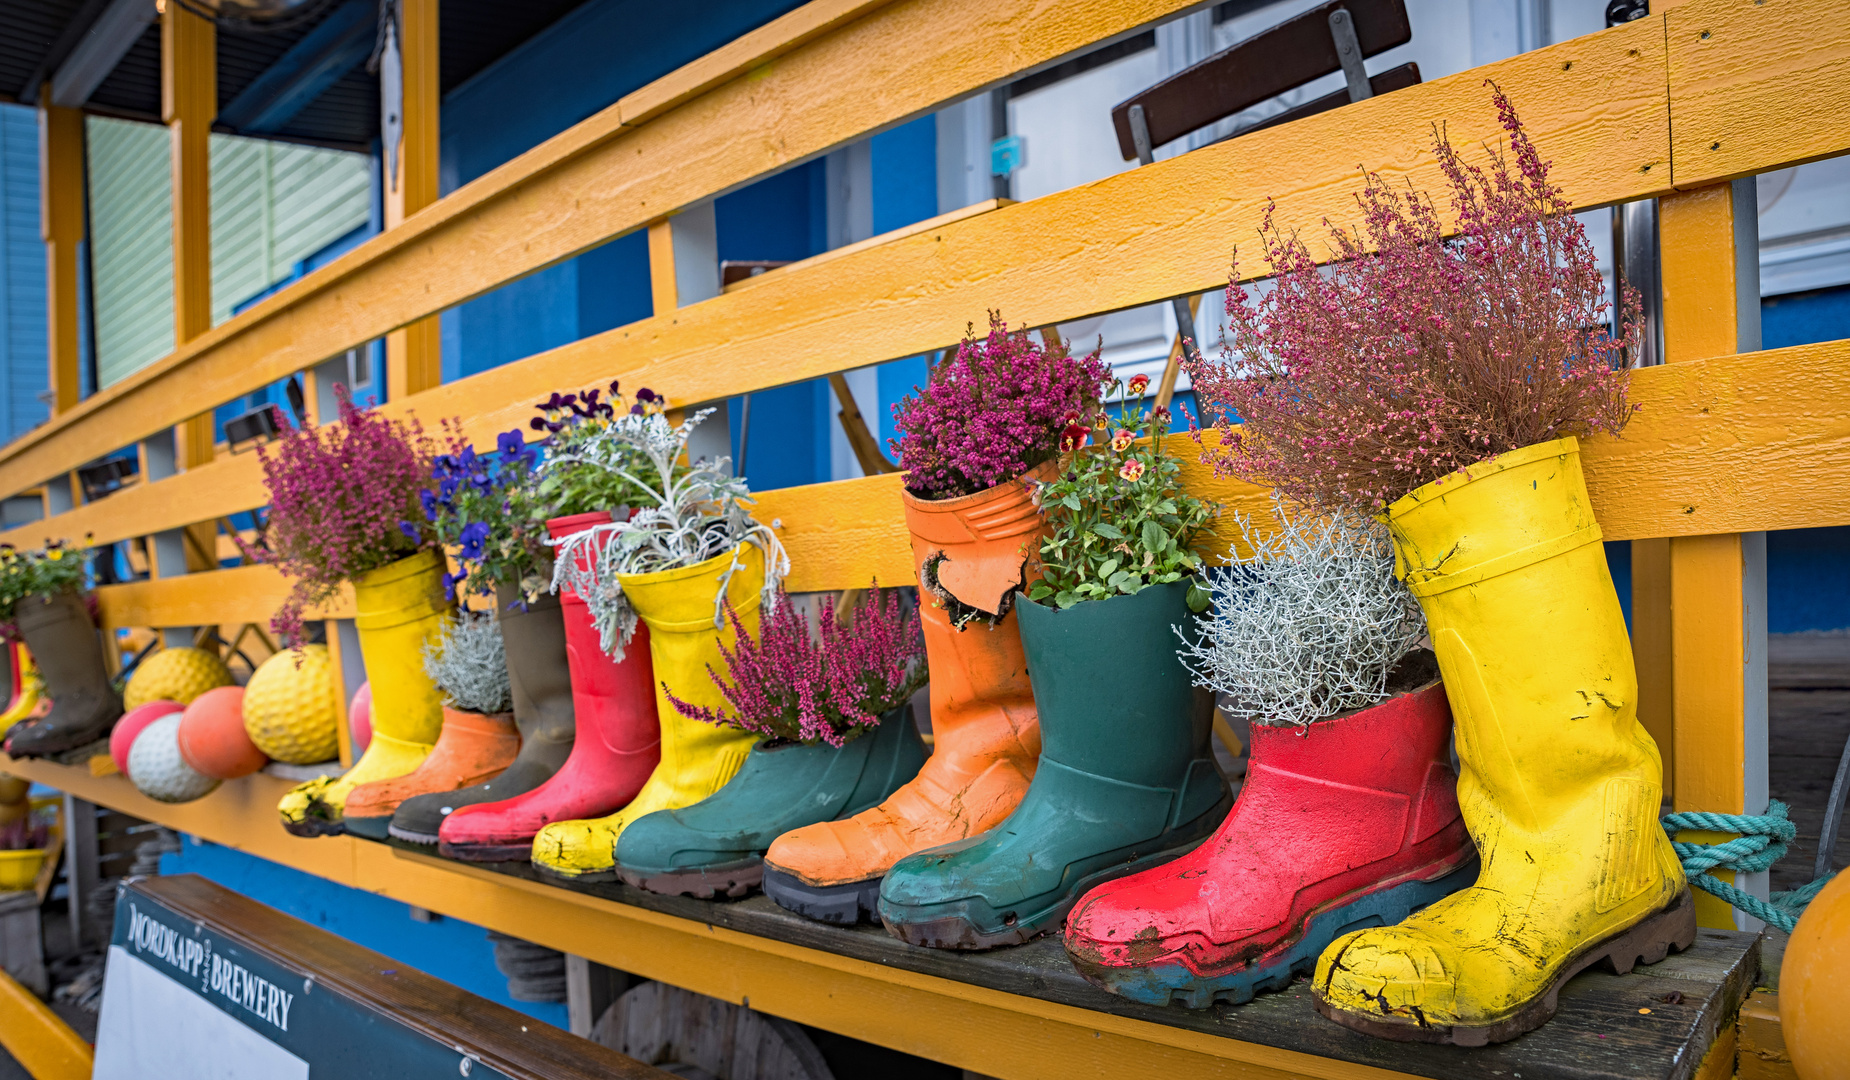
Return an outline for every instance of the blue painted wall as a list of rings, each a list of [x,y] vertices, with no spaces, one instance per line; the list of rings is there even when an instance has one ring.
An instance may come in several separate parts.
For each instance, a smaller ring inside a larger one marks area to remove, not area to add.
[[[507,993],[506,980],[494,965],[492,947],[483,928],[447,917],[428,924],[413,921],[405,904],[344,886],[250,855],[187,836],[179,852],[162,856],[162,874],[196,873],[223,886],[454,985],[558,1027],[568,1028],[566,1004],[539,1004],[514,1001]]]
[[[1777,531],[1768,534],[1768,628],[1773,633],[1850,628],[1850,527]],[[1766,349],[1850,338],[1850,285],[1836,288],[1770,298],[1762,303],[1762,341]]]
[[[0,440],[10,441],[48,418],[49,407],[37,397],[49,387],[46,317],[46,276],[44,247],[40,232],[38,120],[34,109],[0,103]]]

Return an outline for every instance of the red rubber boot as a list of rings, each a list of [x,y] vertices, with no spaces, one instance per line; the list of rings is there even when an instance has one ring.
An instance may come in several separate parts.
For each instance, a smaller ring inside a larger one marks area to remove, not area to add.
[[[1193,852],[1165,865],[1102,885],[1082,898],[1067,921],[1064,944],[1075,966],[1089,981],[1133,1001],[1204,1008],[1217,1001],[1244,1004],[1258,991],[1283,989],[1295,973],[1309,973],[1326,946],[1351,929],[1398,923],[1414,910],[1473,883],[1477,872],[1476,852],[1461,818],[1448,752],[1451,718],[1443,686],[1436,683],[1366,709],[1301,729],[1253,724],[1249,771],[1235,807],[1217,832]]]
[[[587,605],[576,594],[565,590],[561,595],[576,728],[571,752],[561,769],[539,787],[514,798],[462,807],[445,817],[438,831],[440,855],[467,861],[528,861],[534,836],[551,821],[604,817],[619,810],[634,798],[658,764],[661,744],[647,626],[639,623],[622,662],[614,661],[603,651]],[[550,520],[547,527],[555,540],[610,520],[610,514],[598,512]]]

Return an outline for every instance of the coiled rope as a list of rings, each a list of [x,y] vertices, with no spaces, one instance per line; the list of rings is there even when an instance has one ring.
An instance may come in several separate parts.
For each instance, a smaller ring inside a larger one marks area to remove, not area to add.
[[[1766,901],[1714,876],[1710,871],[1717,868],[1741,874],[1765,871],[1786,854],[1788,843],[1797,835],[1786,804],[1773,799],[1765,815],[1738,815],[1702,812],[1687,812],[1665,815],[1661,820],[1691,885],[1721,899],[1749,915],[1790,934],[1806,906],[1834,875],[1828,874],[1794,890],[1773,893]],[[1741,835],[1721,843],[1708,844],[1676,840],[1677,833],[1686,830],[1736,833]]]

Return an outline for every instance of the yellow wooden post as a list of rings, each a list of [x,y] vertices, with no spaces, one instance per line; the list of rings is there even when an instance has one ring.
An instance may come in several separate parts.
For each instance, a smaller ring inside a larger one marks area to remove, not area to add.
[[[74,408],[80,400],[79,308],[78,299],[79,246],[84,238],[84,121],[80,110],[50,105],[49,82],[40,93],[40,181],[42,237],[46,245],[48,357],[54,416]]]
[[[1676,810],[1760,814],[1767,806],[1765,533],[1678,536],[1668,542]],[[1672,363],[1759,349],[1757,205],[1753,179],[1699,188],[1660,200],[1665,357]],[[1729,928],[1748,924],[1721,900],[1697,893],[1698,915],[1702,925]],[[1740,885],[1765,897],[1765,874],[1755,874]],[[1688,838],[1711,843],[1725,835],[1691,834]]]
[[[394,174],[387,177],[385,197],[385,226],[389,230],[439,198],[439,71],[438,0],[401,0],[397,7],[401,17],[397,36],[402,62],[402,140],[395,154],[386,155],[395,165]],[[386,382],[388,399],[397,400],[441,384],[441,337],[439,319],[432,315],[389,333],[386,338]]]

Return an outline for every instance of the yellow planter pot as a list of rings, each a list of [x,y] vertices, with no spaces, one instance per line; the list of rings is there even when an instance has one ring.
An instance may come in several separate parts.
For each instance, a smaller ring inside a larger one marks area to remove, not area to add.
[[[1399,567],[1426,614],[1456,724],[1461,812],[1484,860],[1477,885],[1432,904],[1396,927],[1365,930],[1338,939],[1320,958],[1313,984],[1319,1010],[1346,1026],[1395,1039],[1479,1045],[1514,1037],[1553,1016],[1555,990],[1570,974],[1605,958],[1622,972],[1694,941],[1694,913],[1680,865],[1657,821],[1663,781],[1658,748],[1636,719],[1637,686],[1628,636],[1586,490],[1575,439],[1567,438],[1514,451],[1422,487],[1387,508]]]
[[[441,694],[425,672],[421,656],[426,642],[438,635],[452,604],[445,598],[440,578],[445,566],[440,552],[429,549],[360,576],[354,581],[356,626],[372,697],[372,739],[365,753],[342,777],[312,780],[290,791],[278,805],[286,829],[298,835],[323,835],[340,831],[346,796],[357,785],[402,776],[416,769],[433,748],[442,726]]]
[[[48,854],[46,849],[0,851],[0,892],[19,891],[32,888]]]
[[[763,552],[746,543],[733,551],[687,568],[621,577],[624,593],[649,630],[650,655],[656,680],[657,710],[661,732],[661,760],[634,800],[618,813],[604,819],[555,822],[544,827],[533,841],[532,860],[542,871],[577,880],[615,880],[615,844],[625,826],[649,813],[688,806],[713,794],[735,775],[757,737],[750,733],[683,717],[666,696],[665,686],[685,703],[718,708],[726,704],[706,669],[725,670],[718,646],[734,639],[729,623],[723,630],[714,626],[714,602],[719,580],[736,556],[741,564],[728,583],[727,594],[747,632],[757,635],[764,575]]]

